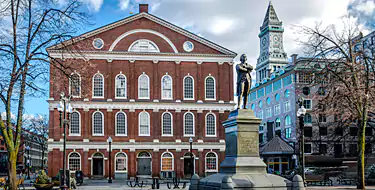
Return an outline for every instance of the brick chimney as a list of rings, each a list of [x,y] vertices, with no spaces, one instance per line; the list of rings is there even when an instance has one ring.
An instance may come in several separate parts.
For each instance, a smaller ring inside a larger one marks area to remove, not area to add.
[[[295,63],[296,63],[298,54],[293,54],[291,55],[292,61],[293,66]]]
[[[148,4],[139,4],[139,13],[143,13],[144,12],[148,13]]]

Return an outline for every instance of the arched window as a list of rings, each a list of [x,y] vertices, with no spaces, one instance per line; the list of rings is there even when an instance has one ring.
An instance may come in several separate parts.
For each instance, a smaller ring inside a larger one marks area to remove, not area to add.
[[[215,80],[212,76],[208,76],[207,78],[206,76],[205,83],[205,99],[210,100],[214,100],[216,99],[216,95]]]
[[[70,118],[71,117],[70,121],[69,134],[71,136],[79,136],[80,134],[80,124],[81,126],[80,119],[80,113],[76,111],[75,111],[71,114]]]
[[[189,75],[184,78],[183,86],[184,90],[184,100],[194,100],[194,79],[190,76]]]
[[[71,94],[73,98],[79,98],[81,95],[81,79],[79,74],[75,72],[71,74],[70,83],[69,82],[70,86],[69,85],[70,89],[70,94]]]
[[[173,171],[174,169],[174,163],[173,154],[169,152],[164,152],[161,157],[161,171]]]
[[[173,133],[172,114],[168,112],[166,112],[162,114],[162,135],[165,136],[173,136]]]
[[[139,136],[150,136],[150,118],[148,112],[144,111],[139,114]]]
[[[79,153],[75,152],[71,152],[68,157],[68,168],[70,171],[74,171],[81,170],[81,157]]]
[[[149,77],[144,73],[140,75],[138,79],[138,98],[141,99],[149,99]]]
[[[97,111],[93,113],[93,122],[92,120],[93,128],[93,136],[103,136],[104,134],[104,117],[102,112],[98,111]]]
[[[212,113],[208,113],[206,116],[206,136],[209,136],[216,137],[216,118],[214,114]]]
[[[275,95],[275,99],[277,103],[280,99],[280,95],[278,93]]]
[[[310,114],[306,113],[304,117],[304,122],[307,124],[311,124],[312,122],[312,116]]]
[[[127,88],[126,77],[125,75],[121,74],[121,71],[120,74],[117,75],[115,79],[115,92],[116,98],[126,98],[127,94],[126,92]]]
[[[281,122],[280,118],[276,118],[275,122],[276,126],[276,128],[279,128],[281,126]]]
[[[162,90],[161,95],[162,93],[162,99],[172,99],[172,77],[169,75],[164,75],[162,78],[161,84],[162,86]]]
[[[188,112],[184,114],[184,136],[194,136],[194,115],[190,112]]]
[[[93,78],[93,97],[96,98],[104,98],[104,79],[103,75],[98,72],[98,73],[95,74]]]
[[[115,164],[116,168],[115,166],[115,172],[127,172],[127,155],[125,153],[121,152],[120,152],[116,154],[115,158],[116,166]]]
[[[288,98],[290,94],[290,92],[287,88],[287,90],[285,90],[284,94],[285,98]]]
[[[210,152],[206,154],[206,165],[205,163],[206,167],[205,168],[206,172],[217,172],[218,170],[217,164],[218,162],[218,158],[216,154],[217,153],[211,152]]]
[[[127,118],[125,113],[121,111],[116,114],[116,136],[126,136],[127,134]]]
[[[285,118],[285,126],[290,126],[291,124],[291,118],[288,114]]]
[[[130,46],[128,50],[130,52],[160,52],[159,48],[156,45],[156,44],[149,40],[145,39],[141,39],[134,42]]]

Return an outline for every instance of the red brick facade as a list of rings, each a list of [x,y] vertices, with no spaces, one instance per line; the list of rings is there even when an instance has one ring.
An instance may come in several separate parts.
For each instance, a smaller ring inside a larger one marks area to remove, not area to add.
[[[90,64],[90,69],[84,73],[77,71],[81,76],[81,97],[72,99],[72,106],[74,110],[80,113],[80,134],[76,136],[67,135],[67,158],[70,152],[77,152],[80,156],[80,168],[86,176],[91,177],[96,171],[93,155],[98,152],[102,154],[104,162],[104,169],[103,176],[108,176],[109,169],[108,164],[109,153],[107,140],[110,135],[113,140],[111,157],[112,163],[112,176],[116,176],[116,154],[123,151],[127,157],[127,176],[137,176],[138,152],[147,151],[151,156],[151,170],[153,176],[158,175],[161,170],[161,157],[164,152],[170,152],[173,156],[173,169],[179,177],[184,177],[184,156],[189,150],[189,136],[184,136],[184,113],[191,112],[194,116],[193,154],[197,157],[195,161],[195,172],[203,176],[206,172],[206,161],[205,157],[208,152],[215,152],[218,157],[216,170],[224,157],[225,143],[225,135],[221,124],[228,116],[229,112],[233,107],[233,72],[231,60],[235,57],[235,53],[224,52],[223,48],[216,45],[207,46],[209,42],[185,31],[186,34],[177,31],[183,30],[173,25],[167,27],[159,23],[164,21],[155,17],[157,21],[148,19],[151,15],[147,13],[145,7],[141,7],[141,13],[125,19],[112,28],[108,29],[99,28],[102,32],[84,34],[88,38],[74,45],[86,51],[91,51],[85,59],[73,59],[65,56],[63,61],[79,65]],[[56,108],[59,100],[60,92],[69,93],[69,79],[62,77],[58,70],[51,66],[50,105],[49,154],[49,175],[54,176],[62,166],[62,147],[63,131],[59,125],[59,113]],[[151,40],[159,48],[160,52],[144,54],[140,52],[132,53],[127,51],[132,43],[141,39]],[[98,72],[104,76],[104,98],[92,98],[93,76]],[[102,112],[104,116],[104,136],[93,136],[93,114],[96,110]],[[138,77],[143,73],[149,77],[149,99],[138,99]],[[126,76],[126,98],[121,99],[115,98],[115,77],[121,73]],[[162,77],[167,74],[172,77],[172,100],[162,100],[161,95]],[[116,136],[116,114],[121,110],[126,114],[127,136]],[[151,116],[149,120],[150,136],[139,136],[139,113],[145,111]],[[173,136],[162,136],[162,115],[165,111],[172,114],[172,120]],[[184,77],[190,75],[194,80],[194,100],[184,100]],[[205,100],[205,80],[209,75],[215,79],[215,100]],[[216,137],[206,137],[206,117],[208,113],[214,114],[216,119]],[[79,44],[92,44],[92,40],[98,38],[103,39],[104,45],[100,52],[92,46],[80,46]],[[193,42],[194,47],[190,55],[184,51],[183,44],[187,41]],[[127,32],[138,31],[128,35],[113,45],[119,37]],[[49,53],[57,58],[62,57],[55,51],[49,49]],[[113,54],[113,52],[124,52],[124,55]],[[177,55],[171,43],[179,53]],[[99,56],[91,58],[94,54]],[[123,58],[118,56],[131,56]],[[142,17],[136,19],[137,15]],[[111,46],[115,47],[110,51]],[[161,37],[161,33],[165,38]]]

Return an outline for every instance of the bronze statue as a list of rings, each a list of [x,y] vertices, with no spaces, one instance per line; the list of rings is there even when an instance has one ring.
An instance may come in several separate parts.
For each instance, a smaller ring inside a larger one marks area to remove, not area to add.
[[[246,105],[248,97],[249,93],[250,95],[251,81],[251,71],[253,70],[253,66],[249,65],[247,62],[247,56],[244,54],[242,54],[240,58],[241,63],[236,66],[237,76],[237,88],[238,104],[238,108],[236,109],[241,109],[241,107],[240,107],[242,99],[243,99],[244,103],[243,105],[243,109],[246,109]]]

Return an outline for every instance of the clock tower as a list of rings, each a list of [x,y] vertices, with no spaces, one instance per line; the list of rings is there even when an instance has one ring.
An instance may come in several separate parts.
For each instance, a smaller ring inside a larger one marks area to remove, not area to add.
[[[284,29],[282,23],[278,18],[274,8],[270,1],[268,7],[262,26],[260,28],[260,33],[258,36],[260,40],[260,54],[257,60],[257,64],[255,69],[256,71],[256,82],[260,83],[266,78],[270,78],[270,74],[278,69],[283,67],[288,64],[288,58],[286,53],[283,47],[283,35]]]

